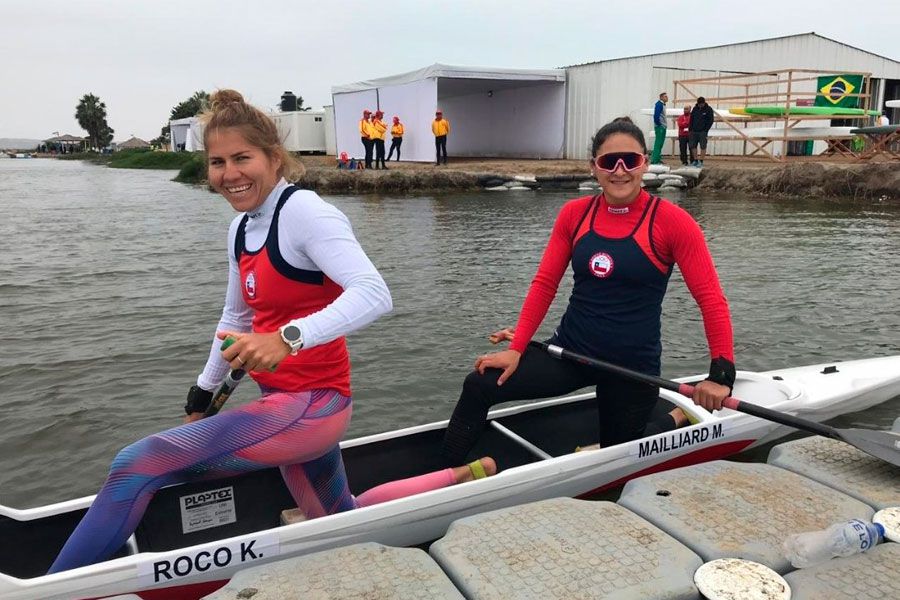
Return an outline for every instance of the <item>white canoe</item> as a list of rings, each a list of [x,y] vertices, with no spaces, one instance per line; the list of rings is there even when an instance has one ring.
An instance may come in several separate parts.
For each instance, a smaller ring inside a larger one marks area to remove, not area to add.
[[[42,575],[93,498],[87,497],[24,511],[0,506],[0,597],[6,600],[82,598],[137,593],[144,599],[197,599],[225,584],[239,569],[352,543],[373,542],[396,546],[418,545],[440,537],[452,521],[472,514],[557,496],[582,497],[620,485],[631,478],[658,471],[718,459],[775,439],[791,430],[729,409],[712,415],[669,391],[661,391],[661,398],[686,410],[700,421],[695,425],[608,448],[573,453],[574,447],[596,442],[597,410],[593,394],[584,394],[492,411],[491,423],[472,455],[492,455],[501,471],[493,477],[301,523],[278,526],[280,512],[292,503],[276,469],[229,479],[171,486],[156,493],[137,531],[113,560],[49,576]],[[735,397],[816,421],[867,408],[900,395],[900,355],[756,373],[739,371]],[[426,472],[437,467],[437,451],[446,421],[346,441],[342,445],[352,490],[359,492],[389,480]],[[210,524],[214,515],[223,525]]]
[[[750,115],[733,113],[728,110],[716,109],[714,108],[713,110],[718,120],[726,119],[733,120],[747,120],[751,118]],[[683,107],[666,107],[666,114],[667,118],[675,118],[683,114]],[[654,108],[646,108],[639,111],[644,115],[654,116],[655,112]]]

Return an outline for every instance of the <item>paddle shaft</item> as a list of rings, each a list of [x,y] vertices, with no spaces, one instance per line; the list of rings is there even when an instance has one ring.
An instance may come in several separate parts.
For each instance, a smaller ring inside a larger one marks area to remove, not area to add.
[[[238,386],[246,371],[242,369],[232,369],[226,377],[226,378],[215,393],[208,407],[204,412],[203,418],[209,417],[217,414],[233,392]],[[228,337],[223,342],[220,348],[223,351],[233,344],[237,340],[232,337]]]
[[[246,373],[244,369],[233,369],[227,376],[214,395],[209,405],[204,413],[204,418],[212,416],[218,413],[237,387]]]
[[[557,358],[563,358],[610,372],[629,379],[645,383],[675,392],[689,398],[693,396],[694,386],[684,383],[679,383],[659,377],[645,374],[573,352],[558,346],[532,340],[529,345],[542,349]],[[784,425],[818,434],[827,437],[840,440],[845,439],[838,431],[832,427],[804,419],[788,414],[745,402],[733,397],[727,397],[723,402],[724,407]]]

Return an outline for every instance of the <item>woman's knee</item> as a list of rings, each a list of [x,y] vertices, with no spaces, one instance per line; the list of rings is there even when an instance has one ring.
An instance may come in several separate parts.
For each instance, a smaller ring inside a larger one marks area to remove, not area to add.
[[[483,375],[476,370],[469,373],[465,379],[463,385],[463,391],[461,395],[461,400],[482,405],[488,408],[497,402],[499,391],[497,380],[501,371],[494,369],[487,369]]]
[[[119,471],[133,471],[135,466],[138,461],[154,454],[159,455],[164,446],[169,444],[157,434],[154,434],[137,441],[121,449],[112,461],[110,468],[111,473]]]

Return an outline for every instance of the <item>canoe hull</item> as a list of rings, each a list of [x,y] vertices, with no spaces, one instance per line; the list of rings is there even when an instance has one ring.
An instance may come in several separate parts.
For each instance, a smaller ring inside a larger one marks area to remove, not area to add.
[[[0,574],[0,597],[12,600],[98,597],[137,592],[144,598],[195,599],[207,594],[246,567],[360,542],[376,542],[399,547],[426,543],[443,535],[450,523],[465,516],[553,497],[586,497],[621,485],[630,479],[650,473],[727,457],[747,448],[758,446],[790,432],[787,428],[728,410],[712,415],[665,390],[660,396],[694,413],[700,420],[699,424],[608,448],[578,452],[550,450],[551,458],[527,461],[503,469],[497,476],[331,516],[163,551],[146,551],[59,574],[25,579]],[[740,373],[734,396],[817,421],[864,409],[900,395],[900,356],[881,359],[828,364],[760,373]],[[493,411],[491,421],[499,424],[495,432],[534,420],[536,415],[577,407],[591,399],[592,393]],[[439,422],[344,442],[345,456],[420,436],[439,436],[447,422]],[[89,506],[91,497],[24,511],[0,507],[0,516],[21,521],[45,519]],[[178,494],[178,485],[160,491]],[[551,447],[531,437],[538,447]],[[181,516],[168,514],[171,520],[181,521]]]

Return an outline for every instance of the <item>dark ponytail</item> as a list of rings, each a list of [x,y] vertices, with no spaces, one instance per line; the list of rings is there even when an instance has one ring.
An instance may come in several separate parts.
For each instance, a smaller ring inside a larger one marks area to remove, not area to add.
[[[647,148],[643,132],[628,116],[619,117],[601,127],[592,138],[591,147],[591,159],[595,156],[600,146],[611,136],[615,134],[622,134],[629,135],[639,143],[645,154],[647,153]]]

